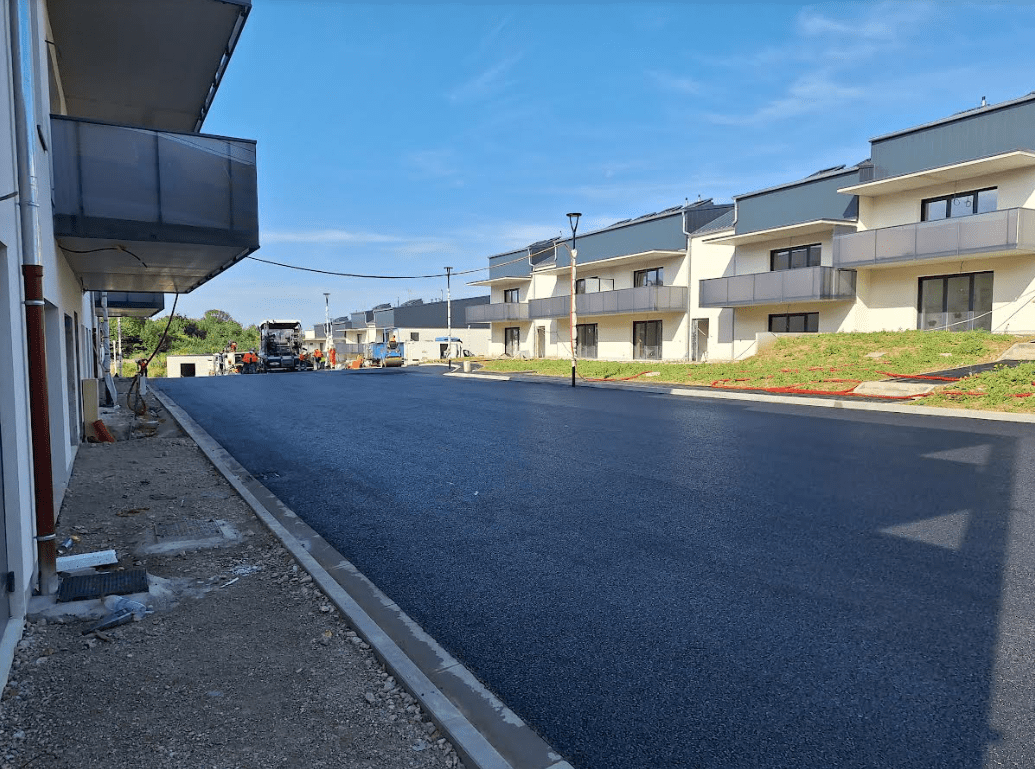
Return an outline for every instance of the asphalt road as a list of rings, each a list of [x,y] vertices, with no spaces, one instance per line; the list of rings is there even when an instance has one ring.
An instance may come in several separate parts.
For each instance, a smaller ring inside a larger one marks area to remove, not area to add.
[[[355,564],[579,769],[698,767],[1035,767],[1035,483],[1035,432],[1027,425],[660,396],[640,392],[450,379],[406,369],[162,381],[160,385],[245,466]]]

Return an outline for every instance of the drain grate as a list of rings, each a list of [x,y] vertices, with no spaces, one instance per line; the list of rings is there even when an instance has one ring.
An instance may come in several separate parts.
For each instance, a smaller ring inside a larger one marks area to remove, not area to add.
[[[64,602],[97,598],[108,595],[124,595],[149,591],[146,569],[136,568],[127,570],[93,574],[77,575],[64,578],[61,583],[57,597],[58,602]]]
[[[155,525],[155,535],[158,540],[167,539],[176,539],[191,540],[215,538],[223,538],[223,531],[217,523],[209,521],[179,521],[181,522],[164,523]]]

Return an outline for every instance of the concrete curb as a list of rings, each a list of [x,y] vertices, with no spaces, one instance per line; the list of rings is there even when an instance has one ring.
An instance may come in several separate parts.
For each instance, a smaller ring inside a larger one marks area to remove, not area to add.
[[[156,388],[151,391],[221,473],[337,607],[354,630],[366,641],[393,676],[417,701],[452,744],[465,764],[472,769],[573,769],[566,761],[488,690],[357,569],[269,491],[167,395]]]
[[[976,419],[1035,424],[1035,415],[992,412],[866,401],[852,399],[820,398],[805,396],[775,395],[734,391],[715,391],[656,385],[634,384],[623,382],[584,382],[579,382],[578,387],[589,388],[620,389],[657,394],[706,399],[733,400],[851,410],[932,416],[948,418]],[[456,372],[442,375],[449,377],[496,381],[509,381],[570,387],[570,380],[563,378],[552,378],[538,377],[534,379],[501,375]]]

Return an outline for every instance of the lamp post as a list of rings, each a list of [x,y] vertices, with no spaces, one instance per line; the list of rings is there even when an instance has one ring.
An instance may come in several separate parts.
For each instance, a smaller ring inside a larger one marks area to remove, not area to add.
[[[330,350],[332,345],[331,334],[331,328],[329,310],[329,292],[324,292],[323,294],[325,298],[325,330],[324,353],[324,359],[329,361]]]
[[[576,259],[577,255],[576,242],[576,231],[581,213],[575,212],[567,214],[572,233],[572,245],[570,249],[570,312],[569,319],[572,362],[571,375],[571,387],[576,387],[576,367],[577,361],[576,348],[577,326],[576,299]]]
[[[452,266],[445,267],[447,280],[447,289],[446,293],[447,301],[447,370],[451,371],[452,336],[451,325],[451,294],[450,283]]]

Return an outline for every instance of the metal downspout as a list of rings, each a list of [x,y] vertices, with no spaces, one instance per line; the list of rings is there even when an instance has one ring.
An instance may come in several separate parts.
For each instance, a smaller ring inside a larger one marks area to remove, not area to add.
[[[15,116],[18,186],[26,327],[35,507],[36,537],[39,571],[39,593],[46,595],[57,590],[54,499],[44,313],[43,274],[36,167],[35,163],[36,113],[33,65],[32,0],[13,0],[9,3]]]
[[[691,309],[691,294],[693,289],[692,280],[692,262],[691,258],[692,242],[687,226],[686,207],[684,206],[682,217],[682,230],[687,239],[686,251],[687,255],[687,284],[688,289],[687,300],[687,329],[686,358],[688,362],[692,362],[692,334],[696,334],[696,330],[693,325]]]

